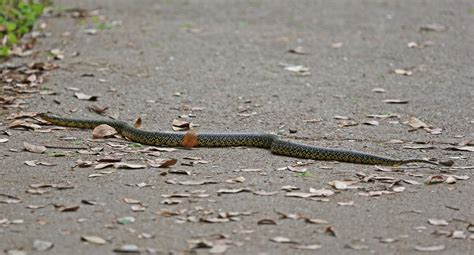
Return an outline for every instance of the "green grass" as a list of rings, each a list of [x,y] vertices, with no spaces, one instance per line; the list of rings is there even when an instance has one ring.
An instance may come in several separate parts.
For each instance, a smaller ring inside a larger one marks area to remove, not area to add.
[[[9,50],[13,45],[17,44],[20,38],[31,30],[39,16],[42,14],[45,7],[50,4],[50,0],[0,0],[0,58],[7,57],[9,54]]]

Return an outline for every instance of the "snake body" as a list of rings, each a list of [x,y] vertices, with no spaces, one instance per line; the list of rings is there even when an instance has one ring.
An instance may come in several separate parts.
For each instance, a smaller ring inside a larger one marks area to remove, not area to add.
[[[327,148],[314,146],[283,140],[276,135],[264,133],[197,133],[197,147],[230,147],[243,146],[263,148],[268,149],[275,154],[298,158],[307,159],[333,161],[360,164],[394,166],[417,162],[421,163],[438,164],[434,162],[422,159],[395,159],[356,151],[340,149]],[[62,126],[79,128],[92,129],[102,124],[108,125],[114,128],[118,133],[132,141],[146,145],[161,146],[179,147],[183,146],[183,142],[186,132],[154,132],[141,130],[133,127],[125,122],[117,120],[99,119],[101,120],[68,118],[44,113],[39,114],[39,116],[52,124]]]

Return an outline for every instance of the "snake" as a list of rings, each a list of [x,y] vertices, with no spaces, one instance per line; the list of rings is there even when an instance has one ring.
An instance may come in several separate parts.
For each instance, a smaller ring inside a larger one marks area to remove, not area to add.
[[[438,165],[438,163],[428,160],[415,158],[403,159],[397,159],[351,150],[321,147],[285,140],[274,134],[253,132],[245,133],[235,132],[213,133],[208,132],[204,133],[193,133],[196,139],[192,147],[252,147],[263,148],[269,150],[274,154],[303,159],[310,159],[318,161],[335,161],[347,163],[371,165],[396,166],[412,163],[422,163]],[[105,124],[112,127],[122,136],[133,142],[153,146],[178,147],[186,147],[183,142],[189,132],[146,131],[135,127],[123,121],[110,119],[86,119],[62,117],[48,113],[40,113],[37,115],[44,120],[54,125],[68,127],[87,129],[93,129],[100,125]]]

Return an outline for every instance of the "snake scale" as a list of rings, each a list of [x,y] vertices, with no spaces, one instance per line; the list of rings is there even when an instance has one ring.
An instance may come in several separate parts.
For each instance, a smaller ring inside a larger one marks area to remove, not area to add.
[[[264,133],[230,133],[197,133],[197,147],[228,147],[245,146],[269,149],[272,153],[297,158],[318,160],[335,161],[358,164],[379,165],[396,166],[414,162],[434,164],[438,163],[422,159],[394,159],[351,150],[336,149],[319,147],[283,140],[276,135]],[[92,129],[102,124],[108,125],[114,128],[117,132],[131,141],[147,145],[158,146],[162,146],[179,147],[183,146],[183,139],[187,133],[183,132],[154,132],[146,131],[135,128],[123,121],[103,119],[99,120],[68,118],[45,113],[41,113],[39,116],[52,124],[62,126],[79,128]]]

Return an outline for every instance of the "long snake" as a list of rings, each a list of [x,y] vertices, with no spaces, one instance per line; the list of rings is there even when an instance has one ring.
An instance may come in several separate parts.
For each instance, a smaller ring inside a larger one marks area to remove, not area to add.
[[[349,150],[320,147],[283,140],[276,135],[265,133],[244,133],[230,132],[228,133],[196,133],[197,142],[194,146],[203,147],[233,147],[242,146],[264,148],[269,150],[275,154],[298,158],[316,160],[335,161],[358,164],[396,166],[415,162],[433,164],[437,165],[437,163],[427,160],[421,159],[396,159],[355,151]],[[97,120],[60,117],[55,115],[40,112],[39,116],[54,125],[88,129],[92,129],[100,125],[105,124],[112,127],[120,134],[131,141],[147,145],[158,146],[182,147],[186,132],[157,132],[145,131],[134,127],[123,121],[103,119]]]

